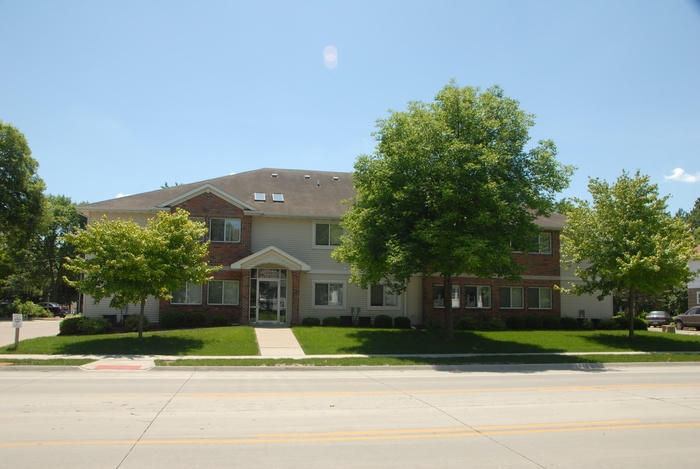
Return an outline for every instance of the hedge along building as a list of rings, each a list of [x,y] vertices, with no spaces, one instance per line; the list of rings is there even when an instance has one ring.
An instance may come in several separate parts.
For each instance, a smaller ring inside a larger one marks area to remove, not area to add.
[[[336,261],[329,255],[340,242],[340,218],[348,206],[344,203],[355,195],[350,173],[273,169],[261,169],[85,205],[78,207],[91,223],[105,215],[110,219],[131,219],[142,224],[160,211],[188,210],[191,218],[207,224],[210,245],[207,263],[222,267],[206,285],[183,285],[169,301],[148,300],[145,313],[150,322],[157,322],[168,311],[203,312],[210,322],[214,316],[224,316],[228,324],[254,324],[267,323],[300,324],[305,317],[353,317],[365,324],[378,315],[410,317],[412,324],[419,325],[430,318],[442,318],[445,298],[440,276],[416,276],[403,294],[397,295],[380,285],[364,290],[349,283],[349,266]],[[537,253],[512,253],[527,269],[520,282],[505,282],[500,279],[478,279],[465,274],[455,279],[450,296],[457,320],[465,316],[506,318],[513,315],[562,316],[604,318],[612,316],[612,298],[599,301],[593,296],[563,295],[553,287],[574,279],[570,272],[562,272],[559,266],[559,235],[566,221],[560,214],[547,218],[539,218],[535,221],[542,229]],[[134,304],[118,310],[111,309],[106,300],[96,304],[86,297],[83,312],[88,317],[107,316],[119,321],[138,310]]]

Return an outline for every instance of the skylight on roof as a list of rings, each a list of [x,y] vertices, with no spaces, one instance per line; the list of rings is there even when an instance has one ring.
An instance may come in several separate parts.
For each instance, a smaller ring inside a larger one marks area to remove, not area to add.
[[[272,197],[273,202],[284,202],[284,195],[281,193],[274,193],[273,192]]]
[[[254,200],[260,202],[265,202],[266,200],[266,194],[263,192],[255,192],[254,195]]]

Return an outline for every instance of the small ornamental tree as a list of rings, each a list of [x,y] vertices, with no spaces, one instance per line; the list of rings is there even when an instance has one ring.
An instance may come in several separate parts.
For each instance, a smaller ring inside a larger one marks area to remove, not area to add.
[[[131,220],[108,220],[104,217],[76,234],[66,234],[66,240],[74,245],[79,253],[85,256],[69,259],[68,269],[83,275],[81,280],[73,281],[65,280],[82,292],[92,296],[95,302],[111,296],[110,307],[120,308],[129,303],[140,303],[139,338],[142,339],[144,311],[147,297],[152,296],[159,299],[171,298],[171,292],[178,289],[186,282],[197,284],[203,284],[217,268],[210,268],[203,260],[208,252],[209,243],[200,241],[207,231],[203,223],[191,221],[188,212],[178,209],[174,213],[160,212],[156,217],[149,219],[146,226],[141,226]]]
[[[377,145],[374,155],[360,155],[354,166],[353,180],[357,194],[341,221],[345,234],[331,256],[350,265],[351,281],[364,288],[383,283],[397,293],[404,291],[413,274],[440,275],[444,278],[445,304],[445,339],[454,339],[451,297],[452,278],[464,272],[484,278],[495,276],[511,279],[519,278],[522,269],[511,256],[513,251],[529,251],[539,231],[534,221],[537,216],[550,214],[554,206],[556,194],[567,187],[573,169],[557,162],[554,142],[542,141],[528,150],[529,130],[534,124],[534,116],[521,110],[518,102],[505,96],[499,86],[482,91],[477,88],[460,88],[453,82],[443,88],[432,103],[411,102],[406,111],[391,113],[388,118],[378,121],[376,134]]]
[[[624,171],[613,186],[597,179],[591,179],[588,186],[593,203],[575,198],[575,205],[567,213],[568,221],[562,233],[561,248],[563,264],[567,266],[576,265],[575,275],[582,281],[571,285],[567,290],[577,294],[598,294],[600,299],[614,292],[628,292],[629,338],[634,340],[634,320],[636,313],[635,297],[638,291],[652,295],[659,294],[672,287],[687,283],[693,277],[688,262],[694,255],[695,242],[690,227],[679,218],[667,214],[666,197],[659,197],[657,186],[650,183],[649,176],[642,176],[638,171],[633,178]]]

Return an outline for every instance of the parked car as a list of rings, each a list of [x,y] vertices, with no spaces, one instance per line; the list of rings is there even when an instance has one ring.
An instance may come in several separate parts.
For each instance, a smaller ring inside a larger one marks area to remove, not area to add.
[[[696,306],[691,308],[683,314],[679,315],[674,318],[674,322],[676,326],[676,329],[681,330],[685,327],[694,327],[698,330],[700,330],[700,306]]]
[[[68,307],[60,305],[56,303],[48,302],[39,302],[38,305],[52,312],[54,316],[59,316],[63,318],[68,314]]]
[[[662,311],[652,311],[645,317],[648,326],[661,326],[669,324],[672,322],[672,317],[668,312]]]

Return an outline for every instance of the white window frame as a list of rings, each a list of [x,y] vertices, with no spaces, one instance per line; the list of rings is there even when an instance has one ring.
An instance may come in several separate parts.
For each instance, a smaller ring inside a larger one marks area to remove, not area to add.
[[[552,234],[548,232],[543,232],[538,234],[535,242],[537,246],[537,250],[529,252],[532,254],[552,254]]]
[[[460,286],[452,284],[452,294],[451,296],[452,300],[452,308],[460,308]],[[435,299],[435,287],[443,287],[443,295],[444,293],[444,284],[438,283],[433,284],[432,292],[433,300],[433,308],[444,308],[444,298]]]
[[[175,302],[175,297],[174,292],[171,292],[172,296],[170,303],[173,305],[202,305],[202,285],[193,284],[186,282],[178,291],[185,289],[184,297],[185,295],[185,302]],[[199,289],[199,302],[189,300],[191,296],[190,292],[193,292]]]
[[[342,236],[342,229],[338,222],[322,221],[317,221],[313,223],[312,230],[312,247],[318,249],[334,249],[340,245],[340,241],[336,244],[331,244],[332,238],[332,231],[334,226],[338,227],[341,231]],[[318,244],[317,233],[317,225],[328,225],[329,235],[328,244]]]
[[[700,291],[699,291],[697,292],[696,293],[696,304],[700,305]]]
[[[242,220],[239,218],[232,218],[212,217],[210,220],[210,225],[209,236],[211,243],[241,243],[242,227]],[[224,239],[220,240],[213,240],[213,222],[216,220],[224,220],[224,230],[223,234]],[[227,228],[229,225],[229,221],[235,222],[238,226],[234,228],[238,233],[237,239],[227,240]]]
[[[477,285],[465,285],[465,308],[472,309],[487,309],[491,308],[492,302],[492,291],[491,286]],[[476,288],[476,306],[470,306],[468,303],[468,298],[467,289]],[[484,305],[482,301],[483,299],[482,291],[488,291],[488,305]]]
[[[401,295],[393,292],[389,291],[387,285],[372,285],[368,290],[368,300],[367,304],[368,309],[375,310],[400,310],[401,306]],[[382,288],[382,305],[372,305],[372,290],[377,288]],[[394,304],[387,305],[387,298],[393,298]]]
[[[311,303],[311,309],[336,309],[340,310],[345,309],[347,294],[347,286],[345,281],[339,280],[312,280]],[[339,302],[336,304],[316,304],[316,291],[317,285],[338,285],[340,286],[341,297]]]
[[[524,309],[525,305],[525,293],[523,287],[511,286],[500,286],[499,289],[499,309]],[[512,293],[515,289],[520,290],[521,294],[520,301],[521,299],[521,304],[518,306],[513,306],[513,297]],[[503,306],[503,301],[502,290],[507,288],[509,291],[509,300],[510,306]]]
[[[536,309],[540,310],[547,309],[552,309],[553,298],[552,295],[552,289],[548,287],[528,287],[528,309]],[[537,306],[532,306],[530,303],[530,292],[535,290],[539,291],[537,295],[538,299],[538,303]],[[541,306],[543,302],[543,293],[548,293],[545,296],[549,304],[548,306]]]
[[[212,305],[232,305],[234,306],[239,305],[240,289],[240,284],[238,280],[211,280],[208,282],[207,297],[207,304]],[[211,302],[211,284],[216,282],[222,284],[221,296],[221,302]],[[226,284],[232,284],[236,285],[236,293],[233,302],[225,302],[225,288]]]

